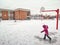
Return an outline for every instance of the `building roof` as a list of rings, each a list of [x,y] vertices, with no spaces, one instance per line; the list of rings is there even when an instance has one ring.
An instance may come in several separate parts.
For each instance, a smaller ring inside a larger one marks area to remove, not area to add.
[[[15,10],[7,9],[0,8],[0,11],[13,11]]]
[[[27,11],[31,11],[29,9],[17,8],[18,9],[14,9],[17,10]]]

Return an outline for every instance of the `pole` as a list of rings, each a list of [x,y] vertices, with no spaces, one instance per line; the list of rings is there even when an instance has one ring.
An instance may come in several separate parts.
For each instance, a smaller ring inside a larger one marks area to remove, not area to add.
[[[57,12],[56,19],[56,28],[58,31],[58,19],[59,13],[59,9],[57,9],[56,12]]]

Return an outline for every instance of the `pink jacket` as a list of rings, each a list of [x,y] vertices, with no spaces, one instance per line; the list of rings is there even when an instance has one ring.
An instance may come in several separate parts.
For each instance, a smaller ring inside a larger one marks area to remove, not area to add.
[[[46,35],[48,35],[48,26],[47,25],[43,25],[44,30],[41,32],[45,32]]]

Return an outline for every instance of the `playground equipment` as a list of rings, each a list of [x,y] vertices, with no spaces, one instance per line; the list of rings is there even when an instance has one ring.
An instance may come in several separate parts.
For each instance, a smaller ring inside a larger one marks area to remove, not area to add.
[[[50,12],[55,11],[57,13],[56,18],[56,30],[58,30],[58,19],[59,13],[59,9],[55,10],[41,10],[41,12]]]

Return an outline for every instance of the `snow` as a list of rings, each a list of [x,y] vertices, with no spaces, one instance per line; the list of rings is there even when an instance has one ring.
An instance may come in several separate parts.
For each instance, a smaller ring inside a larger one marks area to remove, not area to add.
[[[0,45],[59,45],[60,43],[60,30],[59,32],[60,28],[58,28],[58,30],[56,30],[56,20],[17,20],[15,23],[14,20],[2,20],[0,23]],[[53,40],[53,42],[51,43],[39,40],[40,39],[36,38],[36,36],[39,37],[43,38],[44,34],[45,33],[40,33],[41,30],[43,30],[42,26],[43,24],[47,24],[49,26],[49,30],[50,36]],[[59,21],[59,27],[60,27],[60,19]]]

